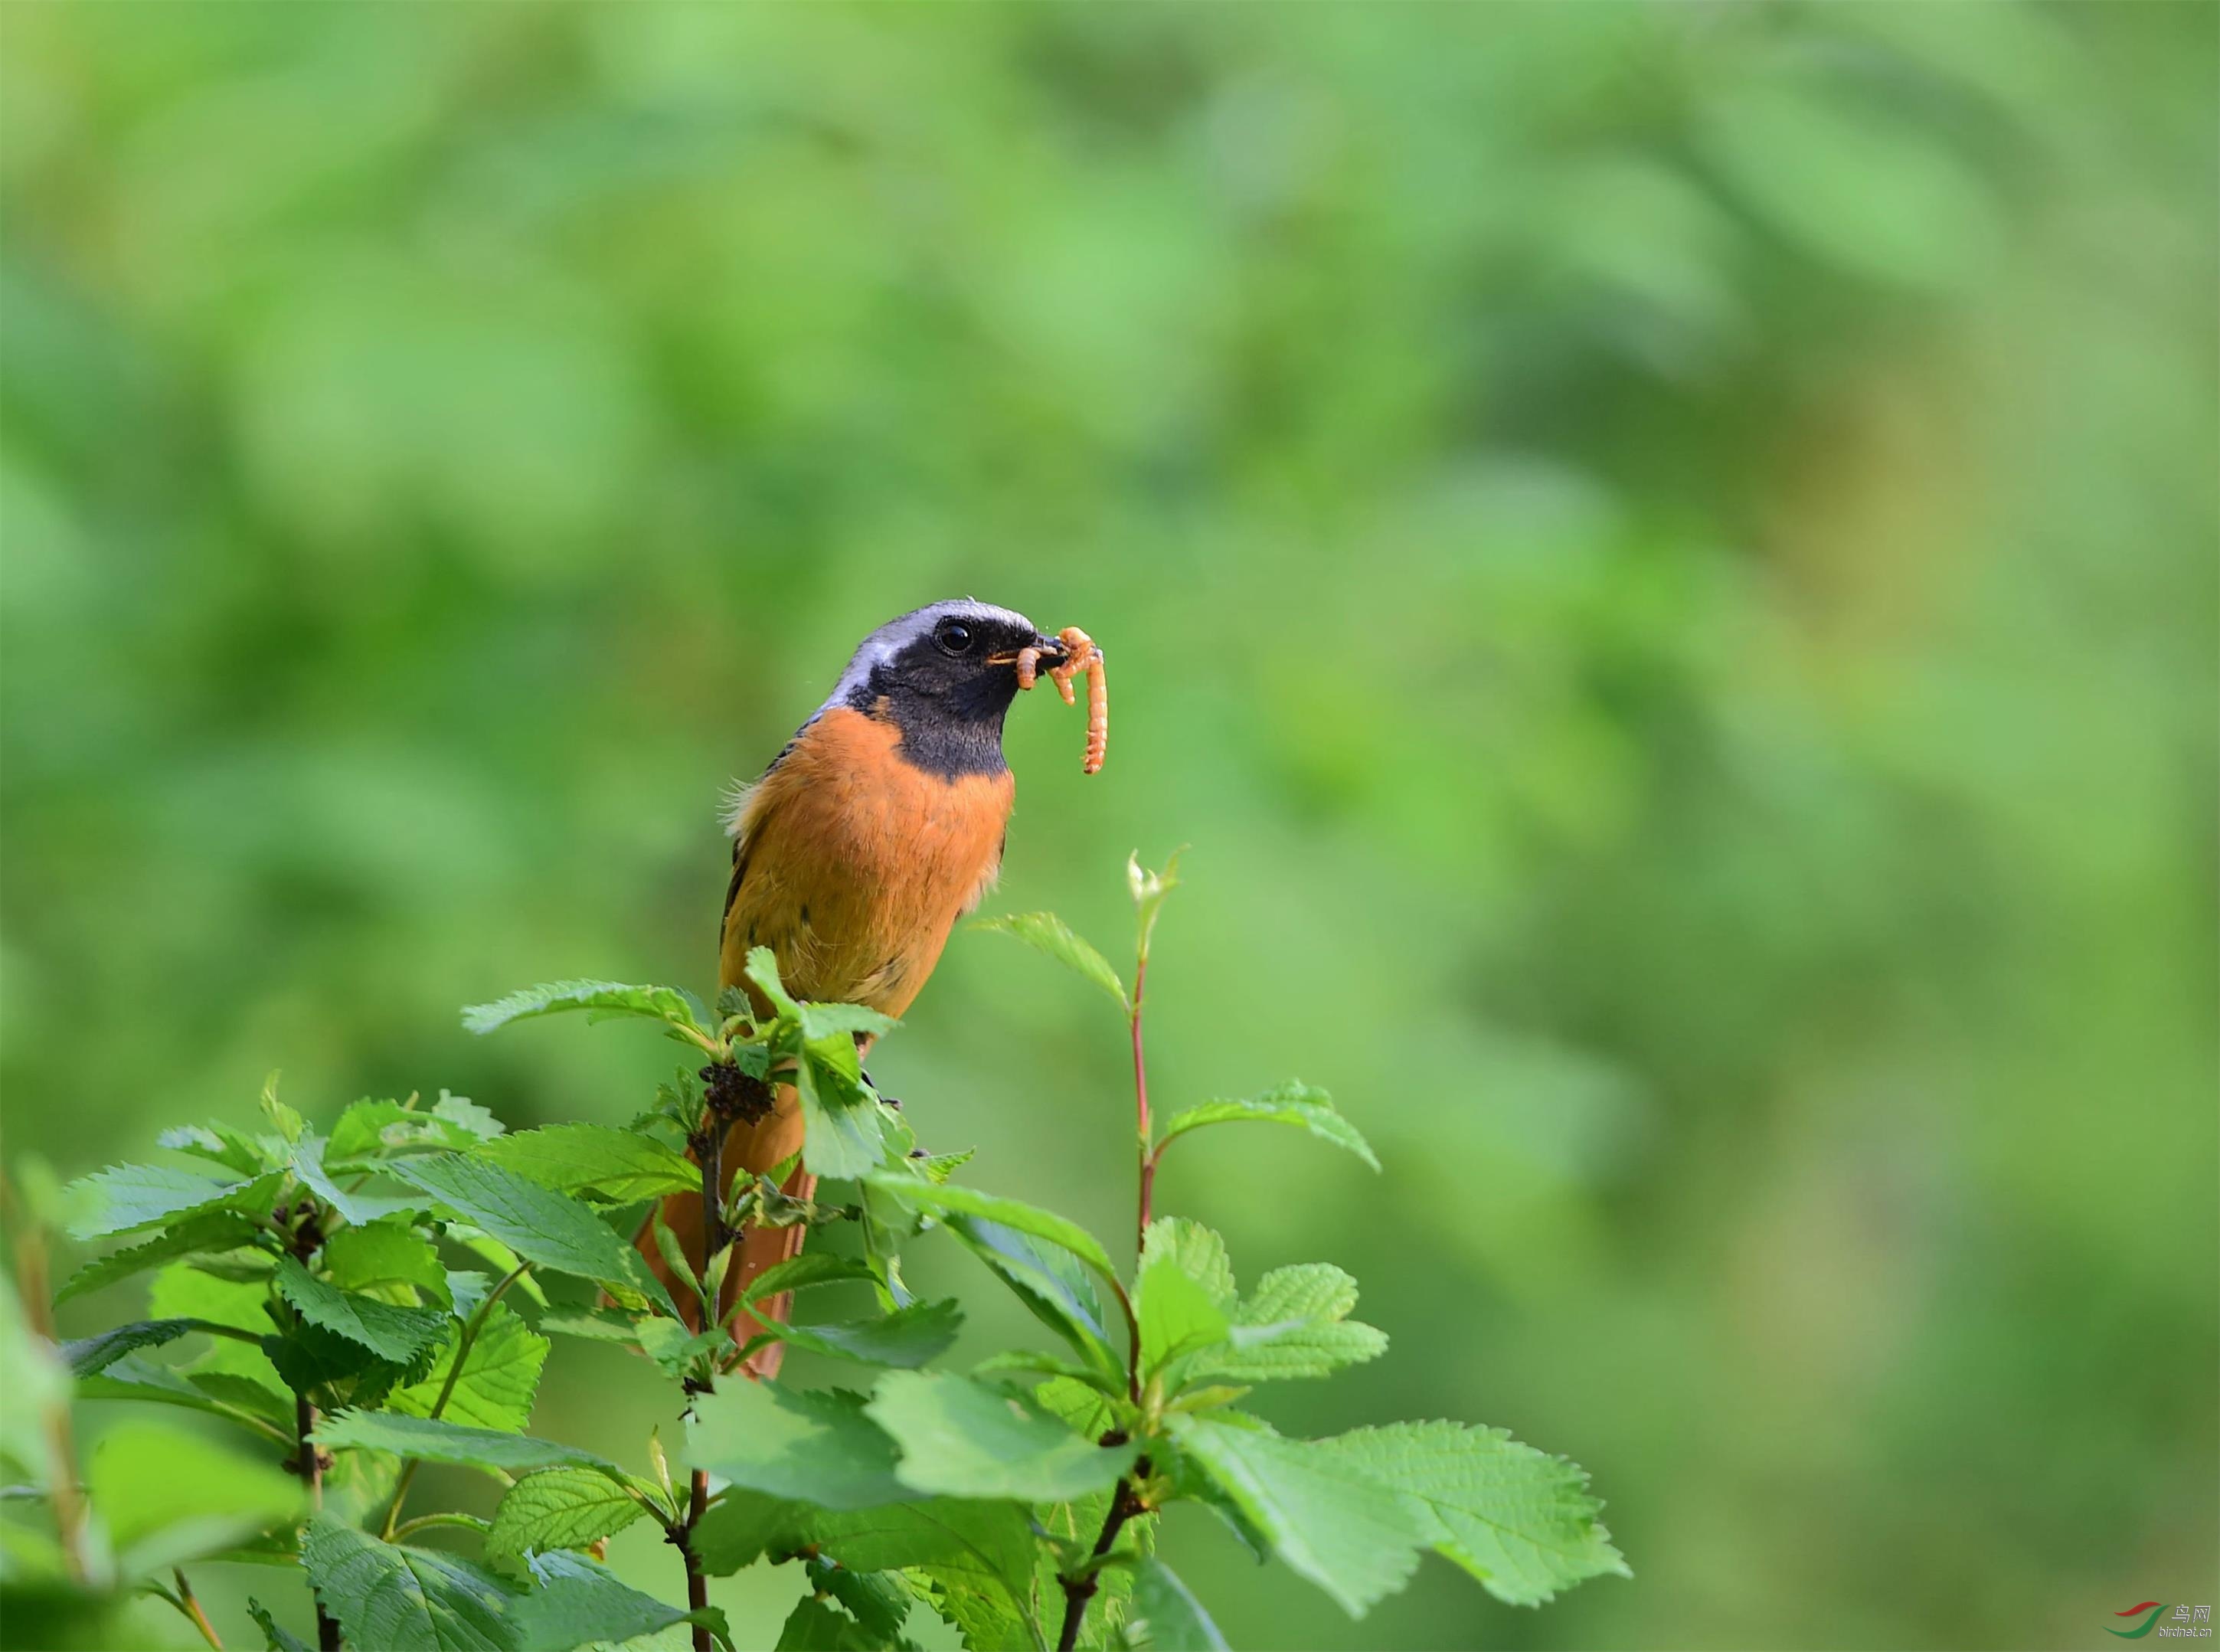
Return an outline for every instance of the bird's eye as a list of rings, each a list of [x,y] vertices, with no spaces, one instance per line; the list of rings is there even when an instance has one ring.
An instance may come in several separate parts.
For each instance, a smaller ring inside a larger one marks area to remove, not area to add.
[[[936,638],[939,646],[951,654],[960,654],[969,650],[973,641],[970,629],[960,621],[951,620],[941,622],[937,630]]]

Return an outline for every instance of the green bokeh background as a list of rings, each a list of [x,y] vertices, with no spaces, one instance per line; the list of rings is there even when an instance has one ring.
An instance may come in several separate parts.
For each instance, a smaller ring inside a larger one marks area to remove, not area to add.
[[[1169,1523],[1166,1548],[1242,1648],[2084,1646],[2132,1602],[2217,1599],[2214,859],[2217,10],[2203,4],[302,7],[13,3],[0,12],[4,355],[4,1095],[8,1148],[79,1174],[197,1114],[246,1119],[268,1068],[302,1107],[450,1085],[521,1123],[627,1118],[669,1061],[644,1033],[548,1025],[473,1041],[454,1010],[531,980],[575,974],[708,984],[725,863],[718,788],[762,766],[874,624],[921,601],[971,592],[1103,639],[1116,665],[1110,765],[1082,780],[1080,718],[1037,694],[1011,720],[1020,801],[996,909],[1057,908],[1107,943],[1126,933],[1120,863],[1192,845],[1154,971],[1154,1082],[1166,1106],[1299,1075],[1331,1088],[1381,1151],[1380,1179],[1294,1136],[1213,1131],[1169,1160],[1161,1201],[1221,1227],[1244,1273],[1318,1258],[1356,1272],[1387,1358],[1263,1403],[1290,1431],[1437,1415],[1500,1424],[1588,1466],[1637,1575],[1514,1611],[1437,1563],[1361,1624],[1198,1518]],[[1125,1231],[1131,1125],[1117,1029],[1087,989],[994,937],[963,934],[876,1068],[934,1147],[978,1146],[972,1178]],[[535,1426],[638,1462],[666,1397],[637,1362],[558,1345]],[[794,1589],[787,1575],[720,1587],[746,1643],[767,1644]],[[956,1257],[919,1265],[976,1300],[980,1337],[1020,1331]],[[667,1590],[669,1554],[642,1539],[615,1558]],[[208,1575],[219,1615],[270,1578]]]

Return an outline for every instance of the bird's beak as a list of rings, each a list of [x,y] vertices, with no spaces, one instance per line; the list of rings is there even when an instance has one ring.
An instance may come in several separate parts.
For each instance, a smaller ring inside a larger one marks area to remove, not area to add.
[[[1062,642],[1057,639],[1036,633],[1031,645],[1036,651],[1038,666],[1044,670],[1062,665],[1069,657],[1069,651]],[[1014,666],[1018,658],[1018,650],[996,653],[987,657],[987,664]]]

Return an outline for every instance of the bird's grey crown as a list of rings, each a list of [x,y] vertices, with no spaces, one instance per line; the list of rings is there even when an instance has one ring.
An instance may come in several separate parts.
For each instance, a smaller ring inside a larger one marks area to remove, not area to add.
[[[1031,620],[1013,611],[966,598],[940,602],[913,610],[881,626],[862,641],[835,687],[819,708],[819,714],[850,701],[851,696],[868,682],[875,668],[892,662],[906,647],[929,633],[945,619],[954,618],[978,625],[1000,624],[1032,631]]]

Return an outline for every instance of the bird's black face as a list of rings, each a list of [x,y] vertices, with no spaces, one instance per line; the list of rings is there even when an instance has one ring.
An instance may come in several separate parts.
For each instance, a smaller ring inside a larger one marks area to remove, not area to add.
[[[1000,738],[1004,717],[1018,689],[1016,667],[1019,650],[1034,648],[1043,668],[1061,663],[1065,651],[1057,639],[1044,636],[1021,614],[974,602],[950,602],[918,610],[881,627],[859,648],[832,701],[891,721],[902,732],[901,755],[917,766],[951,777],[964,773],[1000,773],[1004,768]]]

